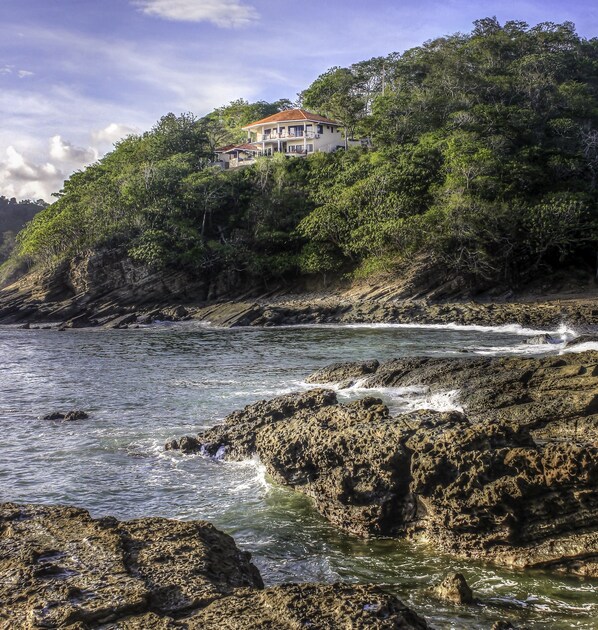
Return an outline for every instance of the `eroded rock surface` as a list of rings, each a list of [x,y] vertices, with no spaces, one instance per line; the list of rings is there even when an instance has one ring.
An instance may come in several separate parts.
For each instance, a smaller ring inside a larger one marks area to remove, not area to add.
[[[514,357],[407,358],[383,362],[369,375],[364,375],[359,363],[335,364],[314,373],[306,379],[311,383],[341,384],[359,378],[361,388],[424,386],[435,392],[458,391],[458,400],[465,408],[469,419],[484,422],[514,422],[528,427],[537,439],[557,438],[596,441],[598,437],[598,350],[538,358]]]
[[[184,522],[160,518],[146,518],[123,522],[110,517],[94,519],[84,510],[73,507],[1,504],[0,511],[0,626],[3,630],[45,628],[143,630],[225,628],[236,629],[265,628],[294,630],[299,627],[320,628],[364,628],[426,630],[427,623],[403,605],[400,600],[375,586],[331,585],[287,585],[264,590],[258,570],[251,564],[249,554],[239,550],[232,539],[204,521]]]
[[[574,357],[482,360],[407,359],[379,365],[365,380],[373,386],[428,385],[435,389],[453,389],[463,384],[467,413],[418,411],[392,417],[382,400],[371,397],[340,405],[333,390],[317,389],[257,403],[228,416],[223,423],[196,436],[171,441],[167,447],[237,460],[258,455],[272,478],[312,497],[317,510],[335,524],[358,535],[423,537],[440,550],[460,556],[490,560],[509,566],[542,568],[598,577],[598,448],[589,430],[578,436],[580,422],[593,427],[597,390],[596,352]],[[314,380],[331,381],[364,378],[364,364],[371,371],[375,363],[338,365],[315,374]],[[549,440],[552,431],[562,438]]]
[[[212,628],[227,630],[298,630],[303,628],[317,630],[337,630],[341,628],[371,630],[411,629],[423,630],[429,627],[424,620],[405,606],[395,597],[374,586],[339,584],[330,585],[291,584],[262,591],[254,591],[221,600],[209,606],[188,620],[190,629],[201,630]]]
[[[113,621],[128,615],[150,612],[163,616],[177,615],[207,604],[242,587],[262,587],[262,581],[248,554],[238,550],[232,538],[220,532],[207,522],[183,522],[159,518],[147,518],[123,522],[110,517],[93,520],[86,510],[71,507],[4,504],[0,506],[0,589],[0,620],[10,621],[13,628],[62,627],[78,622],[90,624]]]
[[[464,576],[460,573],[453,573],[446,576],[441,582],[430,589],[430,593],[437,598],[450,603],[458,605],[468,605],[474,603],[474,598],[473,593],[466,581]]]

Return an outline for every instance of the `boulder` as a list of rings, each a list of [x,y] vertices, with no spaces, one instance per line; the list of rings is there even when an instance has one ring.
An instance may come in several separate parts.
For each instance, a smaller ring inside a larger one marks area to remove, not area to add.
[[[430,589],[430,593],[439,599],[453,604],[462,605],[468,605],[474,603],[473,593],[466,581],[464,576],[460,573],[451,573],[444,578],[439,584],[435,585]]]
[[[545,334],[540,334],[526,339],[525,343],[529,345],[538,345],[553,344],[557,344],[561,343],[561,339],[557,338],[553,336],[548,333],[543,333]]]

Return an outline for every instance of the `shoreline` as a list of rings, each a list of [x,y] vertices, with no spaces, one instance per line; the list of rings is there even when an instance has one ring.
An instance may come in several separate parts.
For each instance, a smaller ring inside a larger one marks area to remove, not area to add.
[[[488,326],[514,325],[546,331],[555,330],[561,326],[575,328],[582,332],[598,328],[598,298],[554,298],[550,296],[532,301],[485,302],[469,301],[447,302],[431,302],[427,300],[408,300],[350,299],[335,295],[324,297],[294,295],[252,300],[223,300],[207,303],[184,301],[126,304],[92,303],[85,305],[60,302],[16,303],[12,300],[0,299],[0,324],[15,324],[23,327],[88,328],[97,327],[122,328],[159,321],[180,321],[195,320],[216,327],[268,327],[319,324],[382,324],[465,325]]]

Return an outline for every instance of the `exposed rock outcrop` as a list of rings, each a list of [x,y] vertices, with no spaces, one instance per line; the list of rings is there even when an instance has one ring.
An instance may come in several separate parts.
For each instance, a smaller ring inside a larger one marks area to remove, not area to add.
[[[598,350],[537,358],[511,357],[407,358],[380,363],[372,374],[364,376],[360,363],[333,364],[310,375],[306,380],[311,383],[332,383],[342,385],[348,381],[360,378],[360,386],[365,388],[423,386],[434,392],[457,391],[459,403],[464,406],[469,418],[476,421],[511,422],[527,426],[538,440],[556,437],[595,441],[598,439]]]
[[[424,537],[438,549],[458,556],[484,559],[514,567],[537,567],[598,577],[598,447],[589,432],[574,441],[572,424],[583,420],[592,427],[598,390],[595,352],[573,358],[529,359],[408,359],[375,366],[375,362],[335,365],[314,375],[313,380],[350,380],[376,368],[365,381],[373,386],[425,384],[444,389],[463,384],[469,417],[457,412],[418,411],[393,417],[380,399],[369,397],[347,404],[339,404],[332,390],[318,389],[257,403],[227,417],[224,423],[195,436],[172,441],[166,447],[234,459],[258,455],[272,478],[312,497],[317,510],[335,524],[358,535]],[[549,429],[568,439],[548,441]]]
[[[94,519],[84,510],[72,507],[1,504],[0,514],[0,628],[72,628],[82,630],[99,627],[138,630],[225,628],[243,630],[257,627],[287,630],[303,627],[330,629],[342,627],[361,628],[424,630],[428,627],[425,621],[406,607],[394,596],[375,586],[331,585],[287,585],[264,590],[261,578],[247,553],[239,551],[232,539],[206,522],[183,522],[160,518],[146,518],[123,522],[110,517]]]
[[[314,630],[336,630],[343,628],[370,630],[424,630],[428,627],[424,620],[391,595],[377,587],[345,584],[323,585],[301,584],[290,584],[266,590],[249,592],[215,602],[188,620],[188,628],[195,630],[214,628],[229,630],[295,630],[301,628],[310,628]]]

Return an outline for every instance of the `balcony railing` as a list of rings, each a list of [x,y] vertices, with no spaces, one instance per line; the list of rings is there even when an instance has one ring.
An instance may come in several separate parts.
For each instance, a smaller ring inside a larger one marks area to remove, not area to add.
[[[299,130],[290,132],[286,130],[279,132],[274,131],[268,134],[257,134],[257,138],[256,141],[261,142],[266,142],[270,140],[305,138],[310,139],[319,138],[320,134],[316,132]]]

